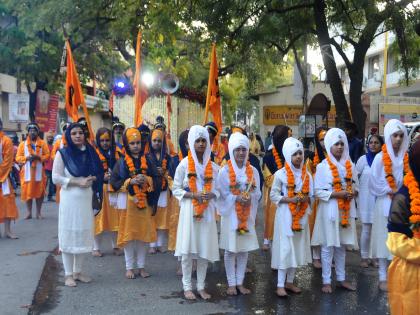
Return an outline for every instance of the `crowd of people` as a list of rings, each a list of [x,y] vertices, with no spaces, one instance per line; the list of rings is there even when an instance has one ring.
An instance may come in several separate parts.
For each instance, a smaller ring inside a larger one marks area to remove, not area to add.
[[[361,268],[378,267],[379,289],[389,292],[391,310],[400,307],[414,307],[413,294],[418,294],[417,282],[412,279],[403,284],[398,279],[417,274],[420,217],[419,166],[420,142],[413,143],[410,150],[406,127],[399,121],[392,118],[384,127],[384,136],[370,135],[366,145],[355,136],[352,124],[344,131],[338,128],[317,128],[313,153],[309,152],[299,140],[294,138],[289,126],[277,125],[263,142],[261,138],[237,126],[230,128],[228,136],[221,140],[215,123],[210,122],[203,126],[195,125],[180,134],[177,149],[167,131],[163,120],[160,116],[152,129],[143,124],[137,128],[127,128],[117,120],[111,129],[99,128],[93,141],[83,117],[77,122],[63,125],[63,136],[53,144],[53,135],[47,134],[47,143],[40,138],[39,127],[34,123],[27,124],[27,139],[21,142],[15,155],[11,140],[0,131],[0,222],[5,224],[5,236],[16,239],[11,230],[11,221],[18,219],[14,188],[9,177],[14,162],[20,165],[21,200],[26,203],[27,219],[31,219],[34,199],[37,218],[42,218],[41,207],[49,181],[48,199],[52,200],[54,193],[59,204],[58,237],[65,273],[65,286],[77,287],[77,281],[90,282],[91,278],[82,272],[86,252],[100,258],[106,246],[111,246],[115,255],[124,255],[127,279],[150,276],[146,269],[146,255],[171,250],[178,259],[185,299],[210,298],[205,286],[207,265],[220,259],[220,249],[224,250],[224,263],[229,295],[251,294],[244,284],[249,252],[259,248],[255,224],[258,208],[264,211],[264,231],[263,250],[271,251],[271,268],[278,270],[277,295],[283,297],[302,291],[294,282],[296,268],[310,264],[323,271],[321,289],[324,293],[333,293],[331,267],[335,266],[336,286],[352,291],[356,290],[356,284],[346,280],[346,250],[358,250],[360,238]],[[193,268],[197,271],[196,292],[192,283]],[[361,236],[357,234],[356,219],[361,222]],[[412,297],[403,296],[408,289]],[[396,255],[390,267],[388,262]]]

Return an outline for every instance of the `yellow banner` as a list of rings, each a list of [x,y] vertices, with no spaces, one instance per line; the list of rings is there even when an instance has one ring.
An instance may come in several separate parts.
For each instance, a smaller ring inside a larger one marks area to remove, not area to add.
[[[263,125],[278,125],[282,124],[291,126],[292,125],[299,125],[299,118],[303,113],[303,105],[278,105],[276,106],[263,106]],[[331,106],[331,110],[328,114],[329,125],[332,126],[335,122],[335,107]]]

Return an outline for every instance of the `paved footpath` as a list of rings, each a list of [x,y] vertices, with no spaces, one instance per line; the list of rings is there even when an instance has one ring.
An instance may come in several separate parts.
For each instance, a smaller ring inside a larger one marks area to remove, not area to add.
[[[359,257],[357,253],[347,252],[347,274],[349,279],[357,282],[358,292],[349,292],[338,289],[330,296],[320,293],[321,273],[310,266],[300,269],[297,273],[297,283],[303,290],[302,294],[283,299],[277,298],[274,293],[276,286],[277,274],[270,269],[270,254],[259,250],[250,254],[249,265],[255,271],[246,277],[246,283],[254,293],[248,296],[227,297],[225,293],[226,287],[226,280],[222,262],[210,265],[207,277],[207,287],[213,297],[208,303],[201,300],[192,303],[182,298],[181,278],[176,275],[177,260],[171,253],[148,255],[146,265],[152,276],[147,279],[126,280],[124,276],[124,258],[111,255],[110,244],[103,258],[94,258],[89,254],[85,264],[85,271],[95,280],[90,284],[79,284],[77,288],[63,287],[63,274],[60,256],[56,256],[53,252],[57,245],[57,206],[52,202],[44,204],[45,220],[18,220],[14,228],[20,239],[15,241],[0,238],[0,315],[9,314],[162,314],[305,314],[389,314],[386,294],[381,293],[377,287],[377,268],[362,269],[358,267]],[[262,213],[260,212],[258,222],[262,223]],[[258,229],[261,237],[261,225]]]

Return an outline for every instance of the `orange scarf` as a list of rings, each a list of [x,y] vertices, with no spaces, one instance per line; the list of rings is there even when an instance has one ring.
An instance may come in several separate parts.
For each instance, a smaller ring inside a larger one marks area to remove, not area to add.
[[[339,198],[337,199],[339,211],[341,211],[341,226],[344,228],[348,227],[349,225],[350,203],[352,201],[350,200]],[[327,156],[326,159],[328,163],[333,176],[333,187],[335,192],[339,192],[342,191],[342,184],[340,176],[337,167],[331,160],[329,156]],[[346,186],[346,191],[350,193],[354,192],[353,191],[352,186],[352,164],[350,160],[346,160],[345,164],[346,172],[345,178]]]
[[[392,170],[392,161],[389,154],[387,150],[387,146],[384,144],[382,147],[383,156],[382,156],[385,174],[386,179],[390,187],[395,194],[398,190]],[[408,174],[409,170],[408,155],[409,154],[405,153],[404,158],[404,174]]]
[[[249,230],[247,224],[251,209],[251,204],[247,206],[242,205],[239,201],[235,203],[235,208],[238,220],[238,226],[237,230],[240,234],[244,234],[250,231]],[[230,189],[233,195],[239,196],[241,193],[243,197],[249,198],[249,192],[243,191],[245,192],[240,191],[238,183],[236,181],[236,174],[233,167],[231,160],[228,160],[229,175],[230,181]],[[248,160],[246,166],[247,183],[247,187],[251,185],[250,191],[254,190],[256,186],[255,184],[255,180],[253,176],[253,169]]]
[[[295,187],[296,187],[295,183],[294,174],[288,163],[286,163],[285,167],[287,178],[288,197],[291,198],[297,196],[302,199],[308,196],[309,192],[309,175],[306,173],[305,168],[303,168],[301,177],[302,181],[302,189],[299,193],[295,193]],[[294,203],[289,203],[289,208],[292,215],[292,231],[300,231],[303,229],[300,223],[300,219],[304,216],[306,210],[310,202],[300,202],[296,204]]]
[[[189,188],[192,193],[198,193],[197,184],[197,175],[193,158],[190,151],[188,153],[188,168]],[[213,169],[211,160],[209,159],[205,169],[204,180],[204,186],[203,193],[211,192],[212,187],[213,175]],[[207,201],[200,203],[195,199],[191,199],[194,207],[194,217],[199,222],[203,217],[204,211],[207,209],[208,205]]]
[[[420,192],[419,185],[414,175],[410,169],[406,175],[405,174],[404,180],[404,184],[408,189],[409,194],[410,198],[410,207],[411,215],[409,218],[409,220],[412,225],[411,229],[412,229],[414,237],[418,239],[420,238]]]
[[[135,202],[138,208],[143,209],[145,209],[147,205],[146,206],[147,196],[146,194],[147,190],[147,184],[144,184],[141,188],[137,185],[133,185],[134,192],[137,200]],[[125,158],[124,158],[128,168],[129,172],[131,178],[135,178],[137,175],[137,171],[134,165],[134,161],[133,160],[128,153],[127,155],[126,153]],[[146,159],[144,155],[142,155],[141,158],[141,166],[140,170],[141,174],[145,175],[146,173],[147,167],[147,163]]]

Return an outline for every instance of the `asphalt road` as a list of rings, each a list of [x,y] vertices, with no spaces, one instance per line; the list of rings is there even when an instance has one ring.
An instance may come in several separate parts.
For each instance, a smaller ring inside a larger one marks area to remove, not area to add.
[[[357,252],[347,252],[347,271],[348,279],[357,283],[358,292],[349,292],[338,289],[331,295],[322,294],[320,290],[321,282],[321,272],[309,266],[297,271],[296,282],[303,290],[302,294],[283,299],[277,298],[274,293],[278,274],[270,269],[270,254],[259,250],[251,253],[248,265],[255,271],[246,277],[246,283],[254,293],[248,296],[227,297],[225,293],[226,287],[226,279],[222,262],[210,265],[207,277],[207,287],[213,298],[208,302],[201,301],[191,302],[184,300],[182,294],[181,278],[176,275],[177,259],[170,253],[151,255],[147,256],[146,267],[152,276],[147,279],[127,280],[124,276],[125,271],[123,256],[117,257],[112,255],[110,245],[101,259],[88,255],[85,265],[85,272],[95,279],[91,284],[79,284],[77,288],[64,287],[61,257],[53,252],[57,244],[57,206],[52,202],[44,204],[45,219],[27,221],[19,219],[14,226],[15,232],[20,236],[19,240],[0,239],[0,314],[151,314],[323,314],[389,314],[386,294],[380,292],[377,287],[377,268],[362,269],[358,267],[360,257]],[[260,211],[258,229],[261,236],[262,215]]]

